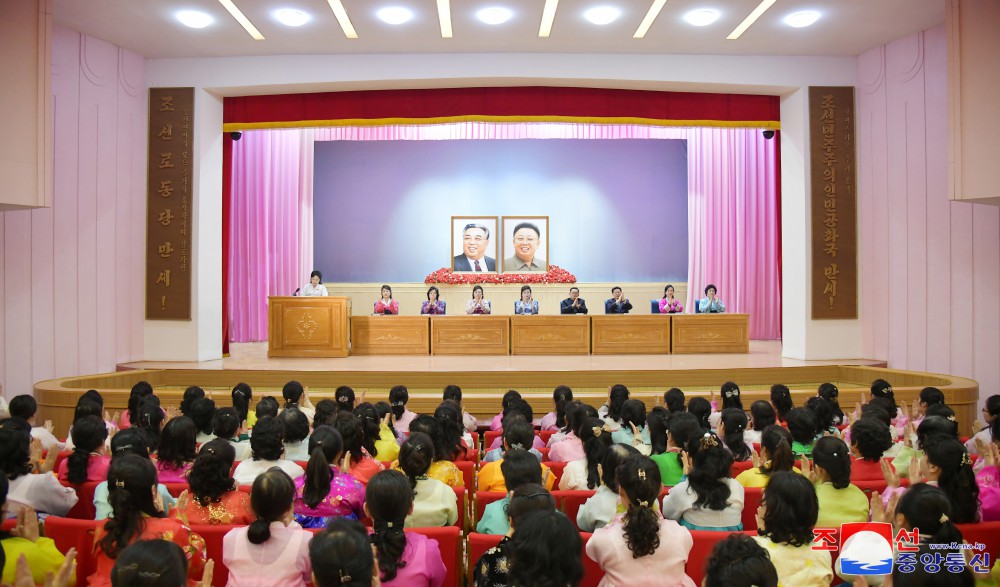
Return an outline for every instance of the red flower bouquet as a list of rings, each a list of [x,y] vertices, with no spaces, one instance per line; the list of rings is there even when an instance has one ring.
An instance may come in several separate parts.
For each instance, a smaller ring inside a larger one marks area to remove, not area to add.
[[[538,284],[561,283],[576,283],[576,277],[567,271],[555,265],[549,264],[546,273],[480,273],[468,272],[456,273],[450,268],[443,268],[433,272],[425,278],[425,284],[443,284],[462,285],[485,284]]]

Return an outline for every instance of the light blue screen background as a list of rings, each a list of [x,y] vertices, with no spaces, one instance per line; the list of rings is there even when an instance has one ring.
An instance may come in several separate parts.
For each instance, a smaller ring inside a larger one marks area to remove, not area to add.
[[[684,140],[547,140],[342,141],[316,142],[315,147],[314,205],[314,263],[328,282],[422,282],[428,273],[451,265],[451,216],[549,216],[548,262],[570,271],[581,281],[683,281],[687,279],[687,148]]]

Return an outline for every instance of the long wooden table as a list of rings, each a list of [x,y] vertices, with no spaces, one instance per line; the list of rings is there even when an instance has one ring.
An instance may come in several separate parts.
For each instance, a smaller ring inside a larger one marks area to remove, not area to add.
[[[268,301],[269,327],[268,357],[348,357],[348,317],[351,303],[349,298],[336,296],[294,296],[269,296]]]
[[[671,316],[664,314],[628,314],[622,315],[591,315],[592,324],[591,349],[592,354],[669,354],[671,350]]]
[[[434,316],[430,318],[430,351],[432,355],[508,355],[510,351],[510,317],[494,315],[459,315],[457,316]]]
[[[352,316],[350,321],[351,325],[351,355],[390,355],[394,354],[423,355],[429,354],[430,329],[430,321],[428,316],[412,316],[375,315],[371,316]]]
[[[587,315],[577,315],[554,316],[536,315],[516,315],[510,317],[511,339],[511,355],[551,355],[590,354],[591,321]]]
[[[748,314],[677,314],[672,317],[672,352],[676,354],[715,353],[749,353],[749,337]]]

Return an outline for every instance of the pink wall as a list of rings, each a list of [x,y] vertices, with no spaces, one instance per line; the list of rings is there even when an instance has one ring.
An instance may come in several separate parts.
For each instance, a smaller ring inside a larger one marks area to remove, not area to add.
[[[947,54],[946,30],[942,25],[867,51],[858,58],[858,87],[859,211],[862,291],[861,296],[864,357],[887,359],[890,367],[952,374],[973,378],[980,383],[981,399],[1000,392],[1000,207],[948,201],[947,190],[948,163]]]
[[[52,208],[0,213],[0,383],[8,397],[31,391],[33,382],[56,377],[113,371],[117,363],[141,359],[143,346],[143,277],[145,237],[145,127],[147,97],[143,57],[59,26],[53,28],[52,100],[54,116],[54,179]]]

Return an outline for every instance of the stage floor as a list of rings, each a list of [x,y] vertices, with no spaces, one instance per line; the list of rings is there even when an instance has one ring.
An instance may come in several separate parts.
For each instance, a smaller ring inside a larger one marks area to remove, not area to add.
[[[267,342],[231,344],[230,356],[219,360],[196,362],[141,361],[118,365],[120,370],[147,369],[286,371],[365,372],[515,372],[538,371],[554,372],[567,371],[664,371],[710,369],[770,368],[834,365],[886,366],[884,361],[857,359],[810,361],[782,358],[780,341],[750,341],[750,354],[647,355],[513,356],[352,356],[344,358],[267,358]]]

